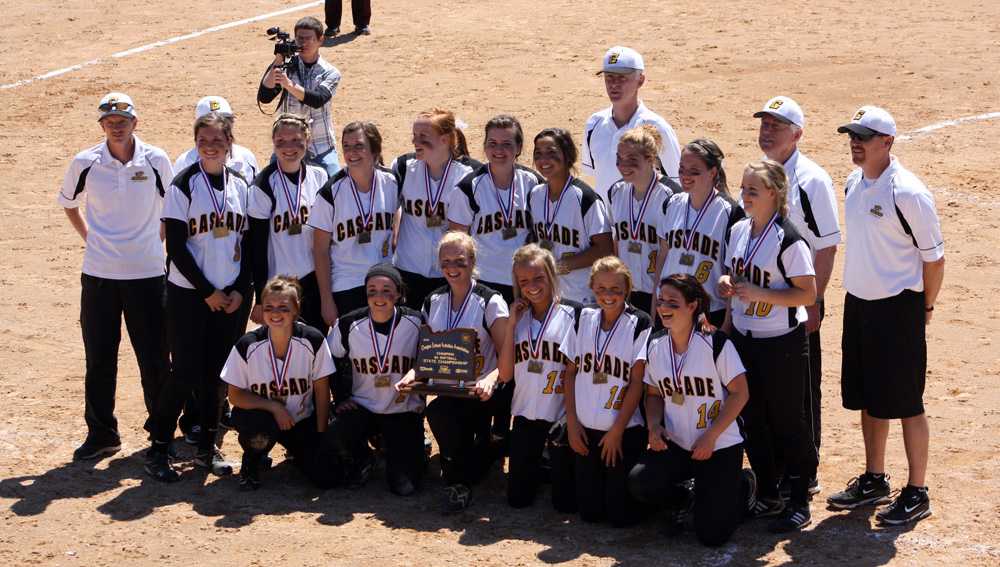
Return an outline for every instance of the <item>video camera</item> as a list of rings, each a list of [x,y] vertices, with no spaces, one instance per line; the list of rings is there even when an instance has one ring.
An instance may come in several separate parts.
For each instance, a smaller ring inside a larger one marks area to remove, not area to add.
[[[301,51],[301,47],[293,40],[287,32],[283,32],[279,27],[273,27],[266,30],[269,40],[274,41],[274,54],[284,57],[284,62],[280,67],[287,72],[295,67],[294,59],[297,53]]]

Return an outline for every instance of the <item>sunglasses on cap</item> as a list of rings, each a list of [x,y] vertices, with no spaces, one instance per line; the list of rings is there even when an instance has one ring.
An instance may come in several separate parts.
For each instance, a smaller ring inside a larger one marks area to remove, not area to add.
[[[867,142],[880,134],[876,133],[866,134],[860,134],[849,130],[848,135],[851,141]]]
[[[122,101],[114,101],[102,104],[98,108],[102,112],[109,112],[113,111],[126,112],[131,112],[132,108],[132,104]]]

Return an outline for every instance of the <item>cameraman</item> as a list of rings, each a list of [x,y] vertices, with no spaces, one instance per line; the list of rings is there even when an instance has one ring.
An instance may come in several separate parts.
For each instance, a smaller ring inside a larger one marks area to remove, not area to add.
[[[276,54],[258,90],[258,101],[266,104],[281,96],[278,112],[299,114],[311,121],[312,138],[307,157],[324,168],[331,177],[340,170],[330,103],[341,78],[340,72],[319,55],[324,28],[321,22],[313,17],[302,17],[294,26],[295,42],[300,50],[299,54],[290,58],[288,73],[283,69],[284,55]]]

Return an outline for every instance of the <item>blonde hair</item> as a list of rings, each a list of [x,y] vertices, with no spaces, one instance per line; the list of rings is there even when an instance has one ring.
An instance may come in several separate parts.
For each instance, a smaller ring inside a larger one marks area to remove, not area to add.
[[[290,113],[281,113],[275,120],[272,127],[272,139],[280,128],[288,126],[298,129],[304,136],[308,140],[311,136],[311,130],[307,118],[298,114]]]
[[[445,233],[438,245],[437,250],[439,259],[441,251],[445,246],[454,245],[462,248],[467,252],[472,269],[472,276],[478,279],[479,273],[476,265],[477,253],[478,247],[474,239],[468,233],[459,231],[452,230]]]
[[[787,193],[787,175],[782,165],[774,160],[766,159],[762,159],[757,161],[753,161],[747,164],[743,174],[748,173],[752,175],[763,183],[765,187],[774,191],[776,196],[776,208],[779,214],[784,217],[788,216]]]
[[[287,297],[294,306],[296,316],[301,312],[301,305],[303,294],[302,288],[297,278],[291,276],[279,275],[267,281],[261,293],[261,303],[270,295],[275,295]]]
[[[620,139],[619,145],[628,143],[636,147],[643,155],[646,159],[651,161],[655,166],[662,144],[662,137],[658,129],[651,124],[643,124],[627,131]]]
[[[553,301],[557,303],[561,295],[557,270],[554,257],[550,251],[543,248],[533,243],[519,247],[513,254],[512,267],[512,282],[514,299],[519,299],[522,295],[517,279],[513,273],[513,269],[518,266],[541,265],[552,290]]]
[[[592,266],[588,286],[592,289],[595,275],[599,273],[612,273],[624,276],[626,283],[626,302],[633,289],[633,284],[632,275],[626,264],[617,256],[610,255],[598,259]]]
[[[422,112],[418,114],[418,118],[428,120],[437,134],[448,136],[449,140],[449,146],[452,158],[456,159],[470,156],[465,135],[459,127],[458,122],[454,114],[451,111],[435,108],[431,110]]]

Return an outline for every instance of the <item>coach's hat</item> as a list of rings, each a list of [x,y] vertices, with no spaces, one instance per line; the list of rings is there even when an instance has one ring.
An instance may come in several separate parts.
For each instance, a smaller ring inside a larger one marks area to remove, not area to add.
[[[637,70],[641,71],[644,70],[644,62],[642,56],[636,51],[630,48],[621,46],[613,46],[604,54],[603,61],[602,70],[597,73],[599,75],[606,72],[611,73],[629,73]]]
[[[232,108],[226,99],[220,96],[213,95],[204,97],[198,101],[195,111],[195,121],[210,112],[217,112],[221,114],[232,115]]]
[[[803,129],[805,123],[803,111],[797,102],[790,98],[785,96],[776,96],[766,102],[763,108],[759,111],[753,114],[753,118],[760,118],[766,115],[770,115],[780,119],[785,122],[793,124]]]
[[[116,115],[123,116],[127,118],[133,118],[138,117],[132,99],[126,94],[117,92],[113,92],[104,96],[100,101],[99,108],[100,115],[99,120],[111,115]]]
[[[885,109],[875,106],[862,106],[854,115],[850,122],[838,128],[838,133],[844,133],[853,132],[860,135],[869,136],[876,134],[881,134],[891,136],[896,136],[896,124],[894,119]]]

